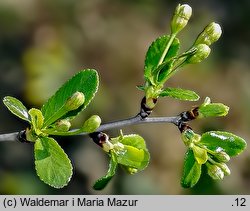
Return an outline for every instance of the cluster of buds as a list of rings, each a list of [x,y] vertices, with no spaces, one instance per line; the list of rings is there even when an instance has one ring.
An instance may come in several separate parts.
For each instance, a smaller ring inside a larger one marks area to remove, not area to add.
[[[230,170],[226,164],[230,159],[230,157],[222,148],[218,148],[215,150],[211,150],[200,142],[201,138],[202,137],[198,134],[194,133],[192,129],[188,129],[182,132],[182,139],[185,145],[190,149],[192,149],[194,156],[195,159],[199,166],[200,165],[205,164],[207,167],[209,177],[210,176],[214,179],[223,179],[224,177],[225,176],[230,175]]]
[[[220,25],[217,23],[213,22],[209,24],[204,28],[204,29],[198,36],[193,46],[194,50],[195,48],[195,53],[190,55],[187,59],[187,62],[193,64],[201,62],[203,60],[208,57],[211,51],[210,47],[208,47],[219,39],[222,33],[222,31]]]

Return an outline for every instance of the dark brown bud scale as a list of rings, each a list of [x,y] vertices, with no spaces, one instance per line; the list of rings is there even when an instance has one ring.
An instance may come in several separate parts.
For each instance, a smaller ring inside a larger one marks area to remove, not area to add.
[[[146,97],[143,97],[142,101],[141,102],[141,106],[139,114],[143,120],[144,119],[147,118],[152,112],[153,109],[148,107],[146,103]],[[153,103],[155,104],[157,103],[157,99],[153,99]]]
[[[103,144],[106,143],[106,142],[109,138],[107,134],[100,132],[93,132],[95,133],[90,133],[89,135],[95,143],[101,147],[103,147]]]

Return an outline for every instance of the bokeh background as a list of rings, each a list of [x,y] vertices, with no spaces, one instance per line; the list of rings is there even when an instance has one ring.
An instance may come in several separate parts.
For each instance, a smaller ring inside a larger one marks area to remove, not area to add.
[[[29,108],[34,107],[38,108],[69,78],[78,71],[85,68],[95,68],[100,73],[100,85],[98,93],[92,103],[80,117],[73,123],[73,127],[79,127],[82,121],[92,114],[99,114],[104,122],[130,117],[138,112],[143,93],[136,89],[136,85],[143,85],[143,73],[144,57],[148,47],[153,40],[164,33],[169,33],[169,23],[176,5],[185,2],[172,0],[10,0],[0,0],[0,99],[7,95],[17,97]],[[74,166],[74,174],[68,186],[62,189],[54,189],[42,183],[36,175],[34,167],[33,144],[11,143],[0,142],[0,194],[171,194],[250,194],[250,150],[248,149],[238,157],[232,159],[229,164],[232,173],[222,181],[213,181],[205,173],[199,183],[192,189],[183,189],[180,185],[180,181],[185,150],[178,131],[173,125],[165,124],[154,125],[140,125],[123,128],[123,133],[138,133],[146,139],[151,155],[151,162],[146,170],[130,177],[120,170],[105,190],[100,192],[93,191],[91,187],[94,181],[106,173],[108,162],[107,156],[87,137],[60,138],[58,142],[68,154]],[[229,131],[243,137],[250,143],[250,73],[249,69],[250,61],[250,1],[246,0],[237,1],[231,0],[191,0],[187,1],[193,9],[193,15],[188,25],[179,35],[182,51],[189,47],[203,28],[212,21],[218,22],[223,27],[223,34],[219,41],[213,45],[210,57],[200,64],[187,66],[167,82],[169,86],[192,89],[201,95],[201,102],[207,95],[215,102],[221,102],[231,107],[229,115],[224,118],[213,118],[192,122],[192,127],[199,133],[213,129]],[[173,116],[196,104],[166,98],[160,100],[152,115],[157,116]],[[8,112],[1,101],[0,106],[0,134],[23,130],[27,125]],[[117,135],[119,130],[109,131],[110,135]]]

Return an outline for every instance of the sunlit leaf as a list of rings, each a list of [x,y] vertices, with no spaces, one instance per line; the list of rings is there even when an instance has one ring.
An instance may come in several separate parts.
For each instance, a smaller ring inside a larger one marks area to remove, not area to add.
[[[33,108],[29,110],[29,112],[31,119],[32,126],[36,132],[37,135],[39,135],[40,131],[41,127],[42,128],[44,121],[44,119],[42,114],[40,110],[38,109]]]
[[[43,106],[41,110],[44,116],[44,124],[46,127],[49,123],[48,124],[49,119],[53,118],[53,117],[60,108],[62,108],[65,103],[73,94],[77,92],[81,92],[84,94],[85,98],[84,104],[77,109],[72,111],[69,111],[66,115],[61,118],[63,119],[68,118],[72,119],[90,103],[94,96],[97,91],[99,82],[98,75],[96,71],[92,69],[87,69],[81,71],[74,76],[61,87]]]
[[[147,80],[152,81],[154,74],[158,74],[157,71],[155,71],[158,67],[159,66],[159,62],[164,51],[168,42],[169,42],[170,36],[165,35],[156,39],[150,46],[146,54],[144,70],[144,75]],[[175,38],[166,55],[163,61],[164,64],[164,62],[169,60],[177,55],[179,48],[179,40],[176,38]]]
[[[206,145],[205,146],[209,149],[215,151],[219,151],[223,150],[225,152],[230,156],[235,156],[239,154],[245,149],[247,145],[244,139],[231,133],[219,131],[211,131],[204,133],[201,137],[200,144]]]
[[[3,101],[4,105],[8,108],[9,111],[18,117],[26,121],[31,122],[30,120],[30,116],[29,116],[27,108],[22,104],[22,102],[15,98],[10,96],[5,96],[7,97],[4,97]]]
[[[185,188],[190,188],[192,187],[198,182],[201,175],[201,164],[198,164],[198,163],[195,158],[192,149],[188,149],[187,153],[186,154],[184,159],[184,163],[183,172],[181,180],[181,185]]]
[[[177,99],[182,100],[191,101],[195,101],[199,100],[199,95],[194,92],[194,91],[182,89],[180,88],[173,88],[167,87],[169,88],[164,89],[160,94],[161,97],[165,97],[166,96]]]
[[[117,164],[118,164],[116,160],[115,156],[111,151],[111,157],[109,165],[109,168],[107,174],[101,178],[97,180],[93,186],[94,189],[96,190],[100,190],[104,189],[111,179],[112,179],[116,172]]]
[[[145,169],[149,163],[150,155],[146,147],[145,141],[141,136],[134,134],[130,134],[132,135],[127,135],[120,137],[112,139],[112,143],[116,143],[119,142],[124,146],[116,150],[117,160],[118,163],[127,166],[141,170]]]
[[[45,137],[40,137],[42,138],[38,138],[35,142],[34,148],[35,158],[35,166],[37,174],[42,181],[47,184],[53,187],[57,188],[61,188],[67,185],[71,178],[72,174],[72,166],[70,161],[68,157],[63,150],[53,138]]]
[[[229,108],[229,107],[221,103],[209,103],[211,104],[207,104],[199,106],[198,110],[199,114],[199,117],[209,117],[222,116],[226,116],[228,114]]]

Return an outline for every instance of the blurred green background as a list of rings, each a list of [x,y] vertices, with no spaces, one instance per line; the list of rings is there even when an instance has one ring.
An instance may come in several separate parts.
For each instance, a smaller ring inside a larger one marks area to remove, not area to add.
[[[144,57],[148,47],[153,40],[164,33],[169,33],[169,23],[176,5],[185,2],[172,0],[28,0],[0,0],[0,99],[7,95],[18,97],[28,108],[39,107],[69,78],[78,71],[85,68],[95,68],[100,73],[100,85],[98,93],[92,103],[80,117],[72,125],[77,128],[84,119],[93,114],[99,114],[104,122],[130,117],[138,112],[143,93],[136,89],[136,85],[143,85],[143,73]],[[120,170],[105,190],[100,192],[92,191],[91,186],[95,180],[105,174],[108,163],[107,156],[87,137],[60,138],[58,142],[68,154],[74,166],[74,174],[68,186],[62,189],[54,189],[42,183],[35,174],[32,144],[10,143],[0,143],[0,194],[7,194],[250,194],[250,150],[248,149],[238,157],[232,159],[229,164],[232,173],[222,181],[213,181],[205,174],[194,189],[182,189],[180,183],[185,147],[181,141],[179,132],[173,125],[165,124],[156,125],[140,125],[123,128],[123,133],[138,133],[146,139],[151,155],[151,161],[147,169],[134,176],[127,175]],[[191,0],[186,2],[193,8],[193,14],[189,23],[179,36],[182,44],[181,50],[184,50],[192,44],[196,37],[207,24],[213,21],[217,22],[222,26],[223,34],[219,41],[213,45],[211,55],[201,64],[188,66],[168,81],[169,86],[195,90],[201,97],[202,102],[207,95],[214,101],[224,103],[230,107],[229,115],[224,118],[214,118],[192,122],[193,129],[199,133],[213,129],[225,130],[236,134],[246,139],[249,144],[250,137],[250,73],[249,69],[250,61],[250,1],[246,0],[237,1],[229,0]],[[161,99],[152,115],[157,116],[169,116],[178,114],[196,104],[169,99]],[[0,106],[0,134],[23,130],[27,125],[7,111],[1,101]],[[119,131],[114,129],[110,134],[117,135]]]

